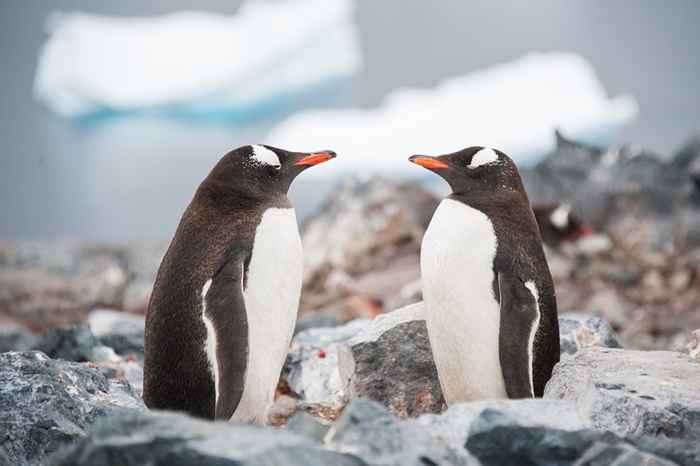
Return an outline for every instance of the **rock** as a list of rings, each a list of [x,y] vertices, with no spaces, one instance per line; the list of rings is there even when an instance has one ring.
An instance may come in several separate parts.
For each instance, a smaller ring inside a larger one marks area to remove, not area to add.
[[[417,465],[428,464],[471,465],[475,463],[461,445],[454,445],[437,442],[431,431],[423,427],[402,422],[391,414],[385,407],[371,400],[357,399],[347,406],[342,415],[325,435],[324,442],[328,448],[353,454],[366,460],[371,465]]]
[[[319,419],[304,412],[296,412],[288,421],[285,426],[286,429],[299,435],[321,442],[324,438],[331,427],[319,421]]]
[[[246,466],[270,465],[301,466],[327,465],[360,466],[366,463],[353,456],[324,449],[312,441],[289,431],[220,422],[214,423],[195,419],[182,414],[145,412],[127,414],[103,420],[91,431],[89,436],[70,448],[52,457],[52,464],[78,466],[140,466],[146,464],[157,465]]]
[[[693,139],[675,156],[669,161],[636,146],[626,146],[604,150],[574,142],[557,133],[557,149],[533,168],[521,170],[521,175],[533,205],[567,202],[572,204],[573,210],[598,230],[623,234],[630,219],[637,228],[643,223],[650,224],[650,234],[644,241],[657,246],[680,240],[679,244],[700,244],[700,222],[678,222],[674,220],[697,208],[699,196],[693,185],[696,174],[695,168],[700,156],[697,139]],[[610,246],[602,242],[591,243],[588,239],[586,249],[605,250]],[[690,219],[697,217],[697,211]]]
[[[7,463],[17,466],[37,464],[60,447],[84,437],[92,424],[100,417],[111,416],[124,410],[141,410],[146,409],[126,381],[107,380],[99,371],[84,364],[49,359],[45,354],[37,351],[23,352],[7,352],[0,355],[0,449],[11,461]]]
[[[576,403],[578,412],[591,418],[594,428],[608,430],[621,435],[647,435],[700,440],[700,397],[697,390],[700,385],[700,364],[681,353],[658,351],[634,351],[615,349],[587,348],[563,360],[555,367],[553,375],[545,388],[545,398],[569,400]]]
[[[348,340],[363,328],[370,321],[363,319],[359,319],[338,327],[314,328],[301,332],[294,337],[283,373],[289,387],[294,392],[307,404],[319,404],[336,410],[342,408],[346,402],[346,398],[338,370],[338,355],[337,348],[338,344]]]
[[[337,353],[338,369],[341,385],[340,391],[347,398],[369,398],[382,404],[399,417],[416,416],[426,413],[436,413],[442,411],[444,402],[440,385],[433,359],[425,324],[425,306],[420,302],[380,316],[364,326],[355,335],[338,345]],[[560,346],[563,354],[572,354],[581,349],[592,346],[619,348],[620,344],[612,328],[602,319],[579,314],[573,314],[560,319]],[[319,374],[323,379],[336,374],[326,366],[324,374]],[[329,358],[326,363],[334,361]]]
[[[694,464],[692,459],[693,447],[686,443],[664,439],[658,439],[654,442],[620,438],[612,433],[587,429],[571,430],[558,428],[549,423],[543,424],[523,423],[521,419],[507,413],[491,409],[484,409],[472,423],[465,446],[484,466],[559,465],[570,465],[583,466],[604,465],[635,466],[640,465],[671,466],[677,464],[671,458],[685,460],[679,464]],[[668,455],[669,450],[678,450],[680,454]]]
[[[372,399],[390,408],[395,415],[402,417],[441,412],[444,403],[435,365],[433,360],[424,319],[424,305],[420,302],[378,317],[356,335],[340,346],[338,352],[339,369],[344,391],[351,398],[359,397]]]
[[[673,466],[677,464],[652,454],[640,451],[628,444],[620,443],[609,444],[602,442],[595,442],[576,462],[576,466],[589,466],[607,464],[614,464],[617,466],[635,466],[639,465],[654,466]]]
[[[700,363],[700,329],[696,329],[696,330],[692,332],[690,340],[687,346],[688,353],[691,358]]]
[[[68,361],[83,362],[93,360],[93,349],[99,345],[99,343],[91,331],[87,324],[79,324],[68,328],[58,328],[50,330],[41,336],[34,346],[33,349],[43,352],[52,359],[62,359]]]
[[[573,354],[583,348],[594,346],[612,348],[620,348],[621,346],[614,331],[608,323],[597,317],[591,317],[579,315],[575,314],[565,314],[559,318],[560,340],[561,354]]]
[[[335,312],[321,311],[314,311],[304,314],[296,323],[294,333],[295,335],[301,332],[312,328],[333,327],[341,325]]]
[[[118,354],[125,355],[134,354],[138,359],[143,360],[144,346],[144,334],[145,320],[143,316],[129,313],[103,309],[91,311],[88,317],[88,322],[91,330],[101,343],[114,349]]]
[[[304,293],[302,297],[302,310],[337,307],[342,309],[344,300],[354,295],[377,303],[381,312],[386,301],[394,299],[401,291],[403,286],[419,277],[417,257],[423,235],[439,200],[415,183],[403,183],[381,178],[372,178],[367,180],[351,179],[336,188],[331,196],[316,214],[307,219],[302,230],[302,239],[305,250]]]
[[[41,330],[57,326],[66,326],[82,321],[90,309],[101,306],[119,307],[129,279],[119,248],[62,242],[39,243],[19,241],[4,243],[0,250],[0,314],[12,317],[33,330]]]
[[[475,465],[479,464],[464,447],[473,424],[485,411],[501,413],[512,417],[525,425],[550,424],[561,429],[573,430],[585,428],[588,424],[577,417],[572,403],[552,400],[507,400],[466,403],[453,406],[441,415],[430,414],[402,421],[395,417],[379,403],[365,399],[357,399],[347,406],[341,417],[331,428],[324,439],[329,448],[351,453],[368,460],[370,464],[396,465],[423,464]]]
[[[30,333],[27,329],[20,325],[11,322],[5,323],[0,321],[0,354],[9,351],[25,351],[31,349],[36,343],[36,337]]]
[[[268,411],[268,420],[270,424],[278,426],[282,425],[297,411],[298,403],[296,399],[286,395],[283,395],[276,399]]]
[[[613,325],[623,327],[629,320],[629,313],[632,306],[624,297],[621,293],[614,288],[610,287],[606,287],[593,291],[589,296],[585,308],[589,312],[600,314]]]

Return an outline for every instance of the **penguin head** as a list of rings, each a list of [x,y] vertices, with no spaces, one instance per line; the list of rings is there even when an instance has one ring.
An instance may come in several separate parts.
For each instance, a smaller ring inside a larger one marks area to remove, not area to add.
[[[515,164],[506,154],[498,150],[479,146],[473,146],[454,153],[436,156],[416,155],[409,157],[410,161],[437,174],[447,181],[454,193],[460,193],[480,191],[486,192],[505,189],[510,190],[523,191],[522,183]]]
[[[286,194],[293,180],[302,172],[312,166],[328,161],[337,155],[330,150],[307,153],[289,151],[265,145],[246,145],[238,148],[226,154],[214,167],[205,181],[209,187],[219,190],[243,192],[248,195],[273,195]]]

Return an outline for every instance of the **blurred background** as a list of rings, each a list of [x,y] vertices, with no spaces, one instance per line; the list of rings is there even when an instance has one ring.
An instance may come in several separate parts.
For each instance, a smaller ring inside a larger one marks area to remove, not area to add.
[[[0,239],[50,239],[67,237],[93,240],[168,239],[196,186],[217,159],[230,149],[246,143],[267,142],[271,130],[292,112],[308,107],[378,107],[388,93],[399,87],[434,88],[441,80],[514,60],[531,51],[564,51],[577,53],[589,61],[610,97],[626,92],[637,99],[639,115],[621,127],[610,142],[633,142],[665,155],[676,149],[698,126],[700,59],[698,52],[700,5],[692,0],[664,3],[643,0],[632,3],[539,1],[534,3],[504,2],[448,1],[432,4],[416,1],[389,0],[380,2],[357,0],[348,20],[355,29],[361,63],[331,88],[305,90],[309,95],[294,98],[292,103],[240,118],[155,118],[141,114],[88,121],[57,116],[35,97],[34,88],[41,49],[47,42],[47,20],[52,13],[81,11],[92,14],[147,18],[194,8],[191,1],[116,2],[68,0],[19,2],[10,0],[0,3],[0,137],[3,143],[0,171]],[[298,211],[305,217],[319,202],[319,189],[329,190],[324,177],[335,175],[331,167],[324,167],[324,176],[297,179],[293,194]],[[236,16],[241,1],[205,0],[196,3],[197,10]],[[291,14],[288,20],[303,30],[305,19]],[[256,38],[251,36],[244,47],[255,54]],[[262,35],[273,38],[276,31],[260,26]],[[480,140],[465,139],[462,145],[483,144]],[[299,150],[317,150],[311,139],[308,147],[293,147]],[[507,102],[492,102],[508,113]]]
[[[0,329],[23,337],[74,324],[103,309],[144,315],[158,265],[183,211],[201,180],[224,153],[243,144],[262,143],[300,151],[334,149],[340,157],[299,177],[290,192],[301,222],[306,264],[300,328],[339,324],[389,311],[422,298],[417,259],[422,235],[445,187],[439,179],[405,161],[413,153],[440,154],[476,144],[504,149],[517,161],[540,225],[557,290],[560,313],[582,320],[601,318],[619,334],[621,344],[635,348],[686,348],[700,324],[700,91],[700,3],[694,0],[617,2],[559,1],[514,2],[370,0],[218,0],[186,1],[4,0],[0,7]]]

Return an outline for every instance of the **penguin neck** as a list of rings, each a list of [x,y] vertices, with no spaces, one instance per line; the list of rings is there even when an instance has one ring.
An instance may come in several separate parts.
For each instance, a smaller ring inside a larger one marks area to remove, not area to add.
[[[218,209],[229,210],[236,212],[243,210],[258,210],[262,208],[264,210],[270,207],[291,208],[292,206],[286,192],[276,189],[268,191],[252,191],[245,186],[228,186],[224,187],[207,184],[201,186],[196,195],[196,197],[213,206]]]

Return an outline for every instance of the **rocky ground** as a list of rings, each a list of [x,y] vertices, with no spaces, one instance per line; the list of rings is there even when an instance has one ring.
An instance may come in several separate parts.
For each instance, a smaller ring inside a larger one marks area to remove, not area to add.
[[[559,302],[562,358],[542,399],[470,403],[445,408],[424,324],[418,264],[420,240],[439,199],[417,186],[376,179],[346,182],[302,228],[307,261],[301,314],[267,428],[204,422],[180,414],[147,412],[142,402],[143,314],[165,244],[89,245],[66,242],[0,242],[0,465],[274,464],[431,465],[574,465],[700,465],[700,329],[700,280],[700,139],[693,139],[671,158],[663,159],[631,147],[602,150],[582,146],[559,137],[558,150],[532,169],[522,173],[544,235]]]

